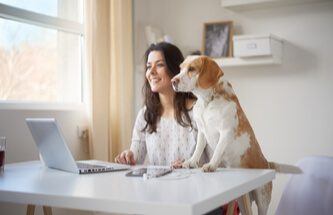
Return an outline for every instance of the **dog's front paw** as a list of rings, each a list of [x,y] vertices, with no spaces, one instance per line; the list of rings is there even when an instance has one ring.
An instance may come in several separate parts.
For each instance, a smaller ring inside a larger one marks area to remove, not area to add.
[[[195,161],[191,159],[187,160],[186,161],[182,163],[182,167],[185,168],[198,168],[198,162]]]
[[[217,165],[209,163],[207,163],[203,165],[202,170],[205,172],[213,172],[217,169]]]

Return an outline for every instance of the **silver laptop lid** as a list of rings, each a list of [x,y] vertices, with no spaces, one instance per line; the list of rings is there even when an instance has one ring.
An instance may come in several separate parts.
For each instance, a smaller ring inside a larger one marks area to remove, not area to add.
[[[71,153],[66,144],[66,142],[57,123],[57,121],[53,118],[26,118],[26,122],[29,128],[43,160],[46,166],[48,167],[76,173],[79,173],[79,170],[73,157]]]

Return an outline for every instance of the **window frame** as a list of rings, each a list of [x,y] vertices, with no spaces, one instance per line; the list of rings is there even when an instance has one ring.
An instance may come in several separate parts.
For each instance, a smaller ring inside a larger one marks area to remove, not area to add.
[[[85,57],[84,34],[84,24],[77,22],[43,14],[19,8],[1,3],[0,4],[0,18],[33,25],[46,28],[58,30],[70,33],[75,34],[81,37],[81,102],[75,102],[71,103],[67,102],[48,102],[16,101],[12,101],[0,100],[0,110],[71,110],[82,110],[87,102],[87,95],[85,95],[86,89],[85,91],[86,86],[85,81],[87,77],[85,73]],[[85,5],[83,1],[83,11]]]

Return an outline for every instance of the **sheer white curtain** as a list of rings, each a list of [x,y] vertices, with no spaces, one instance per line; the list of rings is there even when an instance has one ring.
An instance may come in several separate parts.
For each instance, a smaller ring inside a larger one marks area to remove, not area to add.
[[[113,161],[114,157],[121,151],[129,146],[131,138],[133,115],[132,117],[133,101],[133,55],[132,32],[132,0],[88,0],[85,2],[86,18],[85,26],[86,28],[86,48],[87,68],[89,73],[90,93],[90,112],[91,118],[90,141],[90,152],[91,158],[95,159]]]

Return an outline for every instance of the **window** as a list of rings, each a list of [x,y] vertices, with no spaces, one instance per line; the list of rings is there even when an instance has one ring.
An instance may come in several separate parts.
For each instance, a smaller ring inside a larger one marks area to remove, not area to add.
[[[4,102],[34,102],[79,103],[83,101],[83,64],[82,60],[83,50],[83,0],[0,0],[0,104]]]

